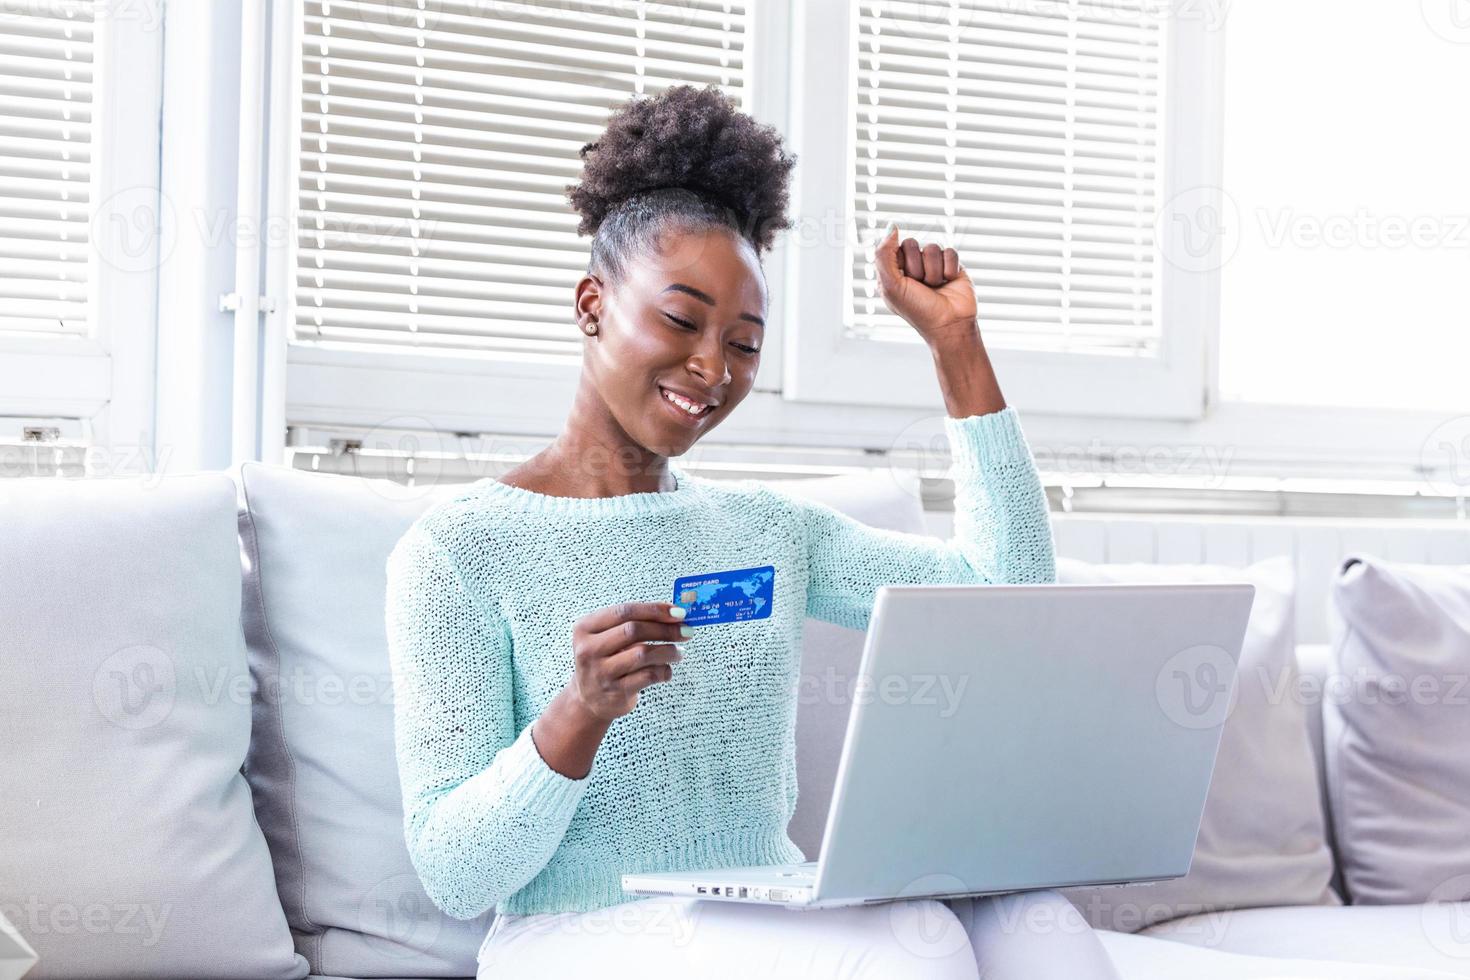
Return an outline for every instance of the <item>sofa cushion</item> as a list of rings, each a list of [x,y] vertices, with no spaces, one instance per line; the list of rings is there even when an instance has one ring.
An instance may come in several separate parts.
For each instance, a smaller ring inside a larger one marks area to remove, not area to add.
[[[1385,562],[1366,555],[1346,557],[1333,584],[1333,646],[1337,671],[1351,683],[1325,703],[1324,718],[1329,792],[1346,887],[1354,904],[1399,904],[1433,900],[1470,901],[1470,673],[1470,566],[1415,565]]]
[[[476,973],[476,952],[493,919],[493,911],[468,922],[447,917],[431,904],[409,859],[403,835],[403,813],[394,752],[392,685],[385,628],[386,560],[394,545],[421,512],[464,485],[403,487],[393,481],[308,473],[281,466],[245,462],[233,472],[244,494],[239,531],[246,554],[245,634],[260,686],[248,769],[259,819],[271,848],[283,904],[298,946],[316,973],[351,977],[464,976]]]
[[[797,804],[787,833],[810,861],[818,857],[851,708],[865,633],[808,617],[802,628],[802,668],[797,695]],[[926,533],[925,519],[915,475],[878,471],[829,477],[784,480],[774,485],[794,496],[822,503],[870,526],[913,534]]]
[[[1304,980],[1456,980],[1462,974],[1410,966],[1393,966],[1370,963],[1347,963],[1318,951],[1298,959],[1248,954],[1208,948],[1142,933],[1132,934],[1103,930],[1098,935],[1123,980]]]
[[[0,479],[0,747],[0,909],[41,957],[28,977],[305,977],[308,965],[293,949],[262,833],[253,816],[250,789],[241,773],[251,733],[251,681],[240,627],[241,581],[234,486],[225,474],[205,473],[162,478]]]
[[[1386,965],[1470,977],[1470,902],[1464,903],[1432,903],[1419,905],[1267,908],[1216,912],[1172,920],[1147,929],[1147,935],[1228,952],[1275,957],[1301,957]]]
[[[1329,884],[1333,871],[1304,706],[1299,696],[1293,625],[1294,585],[1290,560],[1280,556],[1243,568],[1206,565],[1092,564],[1065,558],[1058,560],[1059,583],[1249,581],[1256,591],[1223,732],[1190,871],[1183,878],[1143,885],[1069,890],[1064,892],[1095,926],[1129,932],[1168,918],[1215,909],[1252,906],[1341,904]]]

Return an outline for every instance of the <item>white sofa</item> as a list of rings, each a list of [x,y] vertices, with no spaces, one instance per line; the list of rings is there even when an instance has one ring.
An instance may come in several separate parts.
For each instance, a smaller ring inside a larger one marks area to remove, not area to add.
[[[406,857],[392,747],[391,686],[382,621],[383,564],[394,542],[423,509],[457,491],[246,464],[232,471],[140,479],[0,481],[0,601],[5,629],[0,680],[0,911],[41,957],[27,977],[468,977],[493,912],[469,922],[445,917],[428,902]],[[1284,886],[1300,897],[1285,907],[1259,895],[1234,912],[1217,907],[1211,886],[1241,893],[1281,877],[1283,848],[1256,841],[1234,861],[1220,839],[1201,839],[1196,864],[1216,878],[1197,901],[1176,898],[1132,935],[1110,929],[1102,934],[1124,977],[1470,977],[1470,894],[1432,896],[1447,901],[1347,906],[1326,816],[1332,813],[1321,712],[1303,709],[1300,739],[1312,746],[1308,814],[1280,831],[1309,867]],[[1294,556],[1306,606],[1325,602],[1342,553],[1323,546],[1325,529],[1312,527],[1316,551],[1301,548],[1296,527],[1059,517],[1055,536],[1073,575],[1091,574],[1110,561],[1247,563],[1275,552]],[[802,673],[818,688],[839,694],[801,700],[798,725],[801,794],[791,837],[814,858],[849,703],[840,683],[855,671],[861,636],[826,623],[806,624]],[[942,515],[924,515],[913,488],[882,473],[784,484],[872,524],[918,533],[948,533]],[[1295,658],[1309,679],[1332,671],[1326,620],[1298,606],[1303,643]],[[1415,529],[1424,559],[1470,562],[1465,532]],[[1262,767],[1296,749],[1267,744]]]

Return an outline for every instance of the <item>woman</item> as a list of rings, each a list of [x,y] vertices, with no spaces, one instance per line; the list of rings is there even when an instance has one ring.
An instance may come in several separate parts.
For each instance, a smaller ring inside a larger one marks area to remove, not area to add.
[[[1045,499],[1015,412],[1006,406],[980,339],[973,288],[954,251],[888,234],[877,250],[884,299],[931,348],[956,474],[956,535],[950,542],[868,528],[830,509],[753,482],[697,479],[672,462],[733,413],[755,384],[770,302],[760,260],[786,221],[790,158],[774,130],[756,123],[715,90],[683,87],[621,107],[600,139],[583,148],[584,180],[569,195],[593,241],[590,268],[575,288],[574,316],[585,336],[582,377],[564,430],[548,448],[497,480],[484,479],[419,518],[391,555],[388,620],[396,693],[397,747],[409,851],[431,899],[451,916],[470,919],[493,906],[500,912],[480,952],[481,977],[551,977],[591,968],[634,977],[1116,977],[1105,951],[1073,907],[1053,891],[962,901],[917,900],[796,914],[775,908],[624,896],[619,879],[626,872],[799,862],[805,858],[784,833],[796,801],[794,729],[801,624],[807,615],[863,629],[878,585],[890,582],[1051,582],[1055,569]],[[770,617],[691,629],[669,597],[676,577],[760,565],[776,567]]]

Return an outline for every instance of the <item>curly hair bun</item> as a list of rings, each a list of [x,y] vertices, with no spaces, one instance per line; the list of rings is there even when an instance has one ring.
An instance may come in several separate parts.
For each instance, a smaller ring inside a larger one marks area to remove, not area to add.
[[[603,135],[579,150],[584,163],[582,183],[566,188],[571,205],[581,217],[578,233],[593,236],[611,211],[642,192],[665,188],[683,188],[728,213],[759,254],[770,247],[777,232],[792,225],[787,217],[789,176],[796,159],[786,152],[778,131],[740,111],[733,99],[716,88],[678,85],[653,96],[634,98],[613,111]]]

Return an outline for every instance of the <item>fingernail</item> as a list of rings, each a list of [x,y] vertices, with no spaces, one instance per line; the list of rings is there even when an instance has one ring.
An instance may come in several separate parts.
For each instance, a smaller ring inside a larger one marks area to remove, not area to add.
[[[687,615],[687,611],[684,607],[677,605],[672,605],[670,608],[670,615],[677,619],[682,619]]]
[[[691,627],[680,625],[680,634],[684,637],[689,637],[693,635],[693,631]]]
[[[683,644],[673,644],[673,648],[678,655],[682,657],[684,653],[685,648]]]

